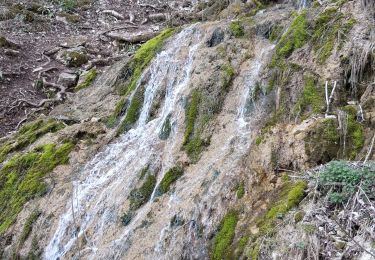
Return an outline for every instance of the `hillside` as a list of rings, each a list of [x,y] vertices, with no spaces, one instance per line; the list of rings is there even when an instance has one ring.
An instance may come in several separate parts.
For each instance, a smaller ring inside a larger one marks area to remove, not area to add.
[[[375,3],[370,0],[310,0],[156,1],[43,1],[36,3],[1,1],[0,76],[1,105],[0,174],[0,254],[3,259],[347,259],[375,260]]]

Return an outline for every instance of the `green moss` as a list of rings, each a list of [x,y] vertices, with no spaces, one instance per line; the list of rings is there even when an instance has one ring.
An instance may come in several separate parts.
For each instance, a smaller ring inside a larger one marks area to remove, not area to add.
[[[32,144],[39,138],[47,133],[52,132],[56,132],[64,128],[66,126],[57,120],[51,119],[45,120],[42,119],[26,124],[20,128],[13,138],[9,140],[0,146],[0,162],[2,162],[6,159],[7,155],[13,152],[18,151]]]
[[[273,229],[276,223],[276,218],[281,218],[291,209],[297,206],[304,197],[305,193],[304,191],[307,187],[307,183],[303,181],[299,181],[295,183],[285,183],[279,195],[279,199],[271,206],[265,215],[261,218],[257,220],[257,224],[260,230],[260,235],[264,235],[270,233]]]
[[[206,146],[206,142],[202,139],[198,137],[195,137],[189,141],[185,146],[185,149],[188,156],[191,160],[194,163],[198,161],[200,157],[200,155],[203,151],[205,146]]]
[[[308,40],[309,36],[307,29],[306,13],[304,12],[299,15],[295,17],[287,31],[281,38],[276,47],[276,52],[273,58],[271,66],[275,66],[279,63],[284,59],[289,57],[295,49],[301,48]]]
[[[283,27],[279,25],[276,25],[272,26],[269,38],[269,40],[273,42],[277,40],[281,37],[283,29]]]
[[[130,201],[130,210],[136,210],[146,203],[150,198],[155,187],[156,183],[156,176],[149,174],[146,179],[140,188],[136,189],[133,189],[130,193],[130,197],[129,195]]]
[[[66,52],[65,55],[67,57],[68,61],[68,66],[76,67],[80,67],[88,62],[89,58],[88,58],[87,54],[79,52],[80,51],[73,51],[69,52]]]
[[[85,74],[81,76],[84,78],[82,82],[78,85],[75,87],[75,91],[78,91],[85,88],[89,87],[93,82],[97,76],[97,71],[95,67],[91,69]]]
[[[158,196],[160,196],[168,192],[170,188],[170,186],[182,176],[184,172],[183,173],[183,168],[179,167],[180,166],[175,166],[167,171],[164,176],[159,185],[156,193],[157,193]]]
[[[238,221],[238,214],[237,212],[232,210],[227,213],[221,222],[219,230],[214,239],[214,244],[212,249],[211,258],[213,260],[218,260],[225,259],[227,254],[229,253],[229,249],[231,244],[232,244],[234,238],[236,226]]]
[[[124,112],[126,101],[127,100],[126,97],[121,97],[119,101],[117,103],[115,107],[115,109],[113,113],[107,118],[105,122],[106,122],[106,126],[110,128],[113,128],[116,124],[118,120],[118,119]]]
[[[244,36],[244,30],[242,25],[240,21],[234,21],[232,22],[231,22],[229,27],[233,35],[237,38]]]
[[[144,92],[145,90],[143,86],[140,86],[135,93],[132,99],[129,107],[126,113],[126,115],[124,119],[121,123],[119,128],[118,129],[117,133],[118,135],[125,132],[129,131],[135,124],[139,118],[142,107],[144,100]]]
[[[187,111],[186,116],[186,126],[184,136],[184,140],[183,144],[185,145],[189,142],[194,130],[194,126],[196,119],[198,115],[198,110],[200,101],[200,97],[201,95],[199,91],[195,89],[192,94],[191,100],[186,110]]]
[[[236,194],[238,199],[240,199],[244,196],[245,192],[245,184],[243,180],[239,185],[238,185]]]
[[[27,218],[22,231],[21,236],[20,234],[19,244],[22,246],[29,236],[32,230],[33,226],[33,225],[35,222],[39,217],[41,213],[40,211],[36,210],[35,210]]]
[[[342,42],[345,38],[345,35],[351,30],[355,23],[355,20],[352,18],[345,22],[345,17],[343,13],[339,12],[336,7],[328,8],[319,15],[315,22],[313,35],[312,37],[315,51],[318,53],[318,62],[323,65],[329,56],[330,57],[337,41],[339,38]],[[339,33],[342,36],[338,37]]]
[[[148,41],[141,46],[135,54],[130,63],[129,67],[132,75],[131,76],[129,84],[123,85],[120,90],[120,94],[124,95],[128,95],[134,90],[139,79],[143,71],[149,64],[154,57],[161,49],[166,39],[167,39],[174,33],[174,29],[168,28],[163,30],[159,35]]]
[[[343,152],[347,158],[353,160],[363,147],[365,138],[364,139],[363,127],[360,123],[356,121],[357,113],[357,111],[355,107],[351,106],[347,106],[342,109],[347,113],[347,138],[346,142],[347,146],[347,150]]]
[[[305,80],[303,91],[301,96],[297,102],[294,108],[294,113],[302,113],[308,109],[310,111],[314,113],[321,113],[325,103],[324,98],[324,92],[323,88],[324,87],[320,88],[315,85],[317,85],[314,77],[310,76],[306,76],[304,80]]]
[[[53,170],[58,165],[68,163],[69,159],[68,155],[75,145],[69,142],[56,147],[54,144],[48,144],[40,146],[29,152],[22,155],[20,154],[13,156],[0,170],[0,233],[4,233],[15,220],[18,214],[22,209],[25,203],[34,198],[42,195],[47,191],[47,186],[43,180],[44,176]]]

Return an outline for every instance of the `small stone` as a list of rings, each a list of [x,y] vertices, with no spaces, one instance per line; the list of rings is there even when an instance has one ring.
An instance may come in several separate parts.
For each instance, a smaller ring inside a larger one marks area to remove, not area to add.
[[[58,81],[57,83],[67,88],[70,88],[75,86],[77,82],[78,76],[76,74],[65,72],[64,72],[59,75]]]
[[[100,118],[94,117],[92,117],[91,120],[91,122],[95,122],[93,123],[98,122],[100,121]]]
[[[75,37],[71,37],[64,42],[60,44],[61,47],[68,48],[76,48],[85,45],[87,41],[87,37],[83,36],[77,36]]]

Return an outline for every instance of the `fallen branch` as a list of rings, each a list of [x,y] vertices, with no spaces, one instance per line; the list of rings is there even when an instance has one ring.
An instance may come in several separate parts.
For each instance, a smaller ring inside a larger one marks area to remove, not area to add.
[[[102,11],[103,14],[107,14],[112,15],[112,16],[121,20],[124,20],[125,18],[123,15],[113,10],[106,10]]]
[[[370,146],[367,154],[364,161],[364,164],[366,164],[370,156],[371,155],[375,140],[375,133],[374,133],[371,143],[371,144]]]
[[[337,81],[334,81],[334,85],[332,90],[330,96],[328,96],[328,82],[327,80],[325,86],[326,102],[327,108],[326,110],[325,117],[328,117],[328,115],[330,111],[330,104],[332,103],[333,99],[334,92],[336,88],[337,84]]]

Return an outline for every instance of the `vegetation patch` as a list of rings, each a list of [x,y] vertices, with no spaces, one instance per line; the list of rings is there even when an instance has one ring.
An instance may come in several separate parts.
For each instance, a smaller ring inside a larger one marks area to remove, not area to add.
[[[148,41],[141,46],[135,54],[130,63],[129,68],[131,72],[130,83],[123,85],[120,89],[120,94],[124,95],[128,95],[134,90],[139,79],[144,69],[148,66],[151,61],[160,50],[162,47],[166,39],[167,39],[174,33],[174,29],[170,28],[166,28],[168,29],[163,30],[159,35]]]
[[[324,107],[325,103],[324,98],[324,91],[323,87],[321,88],[317,87],[316,81],[314,77],[310,76],[305,76],[305,82],[301,97],[299,99],[296,104],[294,108],[294,113],[298,115],[302,113],[307,110],[313,113],[320,113]]]
[[[333,161],[328,163],[325,169],[319,174],[319,188],[329,195],[329,199],[332,204],[340,204],[346,203],[349,198],[353,197],[360,187],[365,192],[370,199],[375,199],[375,163],[364,165],[360,167],[349,162],[345,161]]]
[[[243,180],[239,185],[238,185],[236,194],[238,199],[240,199],[244,196],[245,192],[245,184]]]
[[[175,182],[182,176],[184,172],[183,168],[179,166],[175,166],[167,171],[164,176],[159,185],[156,192],[157,195],[160,196],[166,193],[170,190],[170,186]]]
[[[94,66],[94,68],[90,69],[86,74],[82,75],[83,79],[83,81],[75,87],[75,91],[78,91],[85,88],[89,87],[94,81],[97,76],[97,70]]]
[[[306,13],[302,11],[302,13],[296,16],[292,22],[286,33],[282,36],[276,47],[276,52],[273,57],[272,61],[271,66],[275,66],[280,63],[284,59],[289,57],[295,49],[301,48],[308,40],[309,36],[307,29]]]
[[[314,30],[312,38],[315,50],[318,54],[318,62],[323,65],[329,56],[330,57],[337,41],[339,38],[342,42],[345,38],[346,34],[350,32],[356,21],[352,18],[346,21],[343,13],[339,12],[337,8],[333,7],[327,9],[319,15],[315,22]]]
[[[223,219],[220,225],[218,233],[215,235],[214,242],[211,254],[211,259],[214,260],[229,259],[228,256],[229,250],[232,243],[235,235],[235,231],[237,224],[239,217],[238,219],[238,214],[236,211],[232,210],[227,213]]]
[[[131,101],[125,117],[123,121],[121,123],[119,128],[117,132],[117,135],[121,135],[120,134],[128,131],[134,126],[138,119],[139,118],[142,107],[144,100],[144,92],[145,90],[143,86],[140,86],[136,91]]]
[[[0,170],[0,234],[5,232],[8,228],[15,220],[18,214],[22,209],[25,203],[34,198],[43,195],[47,190],[47,186],[43,179],[45,175],[52,171],[56,166],[68,163],[69,159],[69,155],[74,146],[74,144],[70,142],[66,142],[57,147],[55,144],[48,144],[40,146],[29,152],[24,154],[18,154],[12,157]]]
[[[346,146],[344,151],[343,152],[345,157],[349,159],[355,159],[355,158],[358,153],[362,148],[364,144],[364,139],[365,141],[363,130],[363,126],[356,120],[357,116],[357,111],[355,107],[351,106],[347,106],[342,109],[347,113],[346,132]]]
[[[168,139],[169,136],[171,132],[171,126],[172,128],[171,121],[171,115],[168,115],[164,122],[161,131],[160,129],[159,137],[161,140],[165,140]]]
[[[231,22],[229,27],[232,34],[237,38],[244,36],[244,29],[240,21],[235,21]]]
[[[36,121],[26,124],[20,128],[13,138],[5,142],[4,144],[0,145],[0,163],[6,159],[7,155],[13,152],[18,151],[32,144],[39,138],[47,133],[52,132],[56,132],[64,128],[65,126],[63,123],[53,119],[41,119]]]
[[[146,179],[140,188],[134,189],[130,192],[130,197],[129,195],[130,203],[130,210],[136,210],[138,209],[146,203],[150,198],[155,187],[156,183],[156,178],[154,175],[150,174],[151,175],[148,175]]]
[[[41,214],[41,212],[37,210],[35,210],[27,218],[22,231],[19,241],[20,246],[22,246],[29,236],[32,230],[34,224]]]

